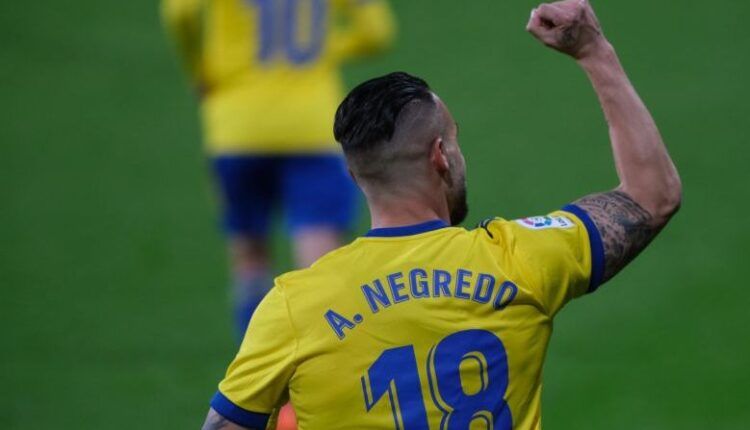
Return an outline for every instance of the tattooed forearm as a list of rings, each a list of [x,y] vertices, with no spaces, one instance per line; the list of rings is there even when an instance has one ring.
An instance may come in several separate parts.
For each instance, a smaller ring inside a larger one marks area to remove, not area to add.
[[[203,425],[202,430],[247,430],[243,427],[241,427],[231,422],[226,419],[221,415],[212,409],[208,412],[205,423]]]
[[[621,191],[616,190],[609,192],[589,195],[574,203],[587,212],[600,232],[604,248],[605,258],[604,281],[608,280],[620,271],[642,251],[658,233],[662,227],[661,223],[655,221],[651,214],[645,210],[627,194]]]

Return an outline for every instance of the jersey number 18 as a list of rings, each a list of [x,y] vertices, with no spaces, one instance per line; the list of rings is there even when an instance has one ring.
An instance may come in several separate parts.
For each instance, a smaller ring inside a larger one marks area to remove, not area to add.
[[[474,420],[484,421],[487,429],[508,430],[512,428],[511,414],[504,398],[508,385],[508,365],[506,352],[502,341],[494,334],[488,331],[475,329],[457,332],[446,337],[430,350],[426,366],[431,397],[435,405],[443,413],[440,430],[468,430]],[[370,411],[387,392],[397,430],[429,430],[427,416],[417,362],[413,345],[385,350],[370,367],[362,380],[366,410]],[[466,361],[474,361],[479,369],[480,389],[469,394],[463,389],[460,367]]]

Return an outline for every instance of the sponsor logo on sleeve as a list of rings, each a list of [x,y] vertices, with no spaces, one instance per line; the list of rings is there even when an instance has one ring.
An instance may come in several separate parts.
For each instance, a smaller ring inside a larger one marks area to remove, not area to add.
[[[555,228],[565,229],[574,227],[575,223],[567,217],[558,215],[556,216],[537,216],[514,220],[519,224],[529,229],[536,230]]]

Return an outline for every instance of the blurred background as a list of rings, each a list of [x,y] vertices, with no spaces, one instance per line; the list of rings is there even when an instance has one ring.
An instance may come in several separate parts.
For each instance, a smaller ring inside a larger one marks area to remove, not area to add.
[[[226,296],[227,264],[210,175],[200,142],[196,101],[161,25],[156,1],[79,0],[75,2],[41,1],[0,3],[0,319],[0,429],[55,428],[159,429],[199,428],[216,385],[235,351]],[[741,0],[594,2],[606,32],[660,126],[683,178],[685,194],[681,213],[634,265],[596,294],[572,304],[559,316],[545,369],[544,423],[550,429],[746,429],[750,424],[750,406],[745,392],[750,383],[747,311],[748,210],[750,31],[746,24],[750,3]],[[585,194],[616,186],[605,123],[587,79],[571,60],[543,48],[523,31],[533,1],[404,1],[392,2],[399,25],[398,42],[388,55],[346,68],[347,85],[399,68],[424,77],[448,104],[461,127],[461,138],[469,166],[470,215],[467,227],[488,216],[518,217],[545,213]],[[284,268],[291,268],[287,243],[279,239],[273,253]],[[355,235],[366,231],[369,223],[363,208]]]

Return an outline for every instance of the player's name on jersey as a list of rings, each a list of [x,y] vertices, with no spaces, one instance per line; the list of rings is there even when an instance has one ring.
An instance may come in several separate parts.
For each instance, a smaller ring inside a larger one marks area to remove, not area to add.
[[[361,286],[363,308],[375,314],[389,307],[412,300],[437,299],[449,298],[475,302],[480,305],[492,306],[496,310],[501,311],[517,296],[518,286],[509,280],[499,281],[494,275],[486,273],[478,273],[465,269],[459,269],[454,272],[439,269],[427,270],[420,268],[415,268],[407,271],[393,273]],[[347,329],[351,330],[364,321],[364,316],[360,313],[347,317],[329,308],[324,317],[339,339],[345,339]]]

